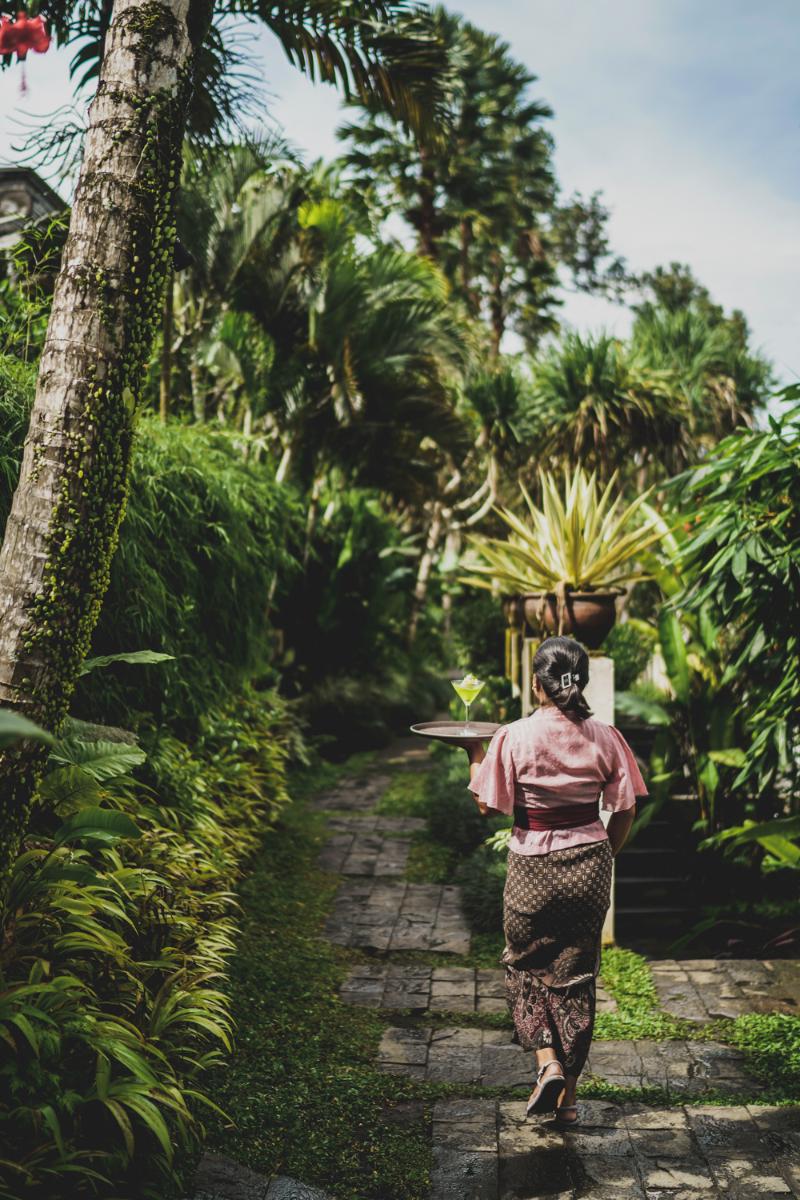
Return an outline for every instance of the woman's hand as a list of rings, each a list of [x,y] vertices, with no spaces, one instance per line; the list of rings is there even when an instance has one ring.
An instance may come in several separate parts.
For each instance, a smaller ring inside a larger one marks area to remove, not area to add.
[[[486,756],[486,752],[483,742],[476,740],[465,744],[464,748],[468,755],[470,766],[469,770],[471,782],[473,780]],[[478,808],[481,815],[485,815],[488,810],[486,805],[480,799],[476,794],[475,799]]]
[[[465,743],[464,748],[469,759],[470,765],[478,765],[483,761],[486,756],[485,748],[482,741],[476,740]]]

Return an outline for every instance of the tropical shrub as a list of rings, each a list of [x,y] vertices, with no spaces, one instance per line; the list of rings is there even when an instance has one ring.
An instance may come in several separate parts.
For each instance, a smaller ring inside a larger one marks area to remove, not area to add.
[[[355,748],[384,744],[392,731],[433,714],[447,700],[447,687],[436,678],[420,647],[413,657],[406,647],[406,630],[415,554],[383,509],[378,497],[371,492],[352,490],[330,498],[329,517],[317,523],[303,570],[292,577],[274,615],[288,649],[280,664],[285,694],[299,701],[301,711],[317,733],[333,741],[342,756]]]
[[[202,1133],[203,1075],[231,1045],[232,1026],[223,985],[234,932],[232,884],[286,800],[285,769],[291,732],[287,710],[274,694],[250,692],[236,703],[209,714],[193,749],[157,729],[142,735],[146,751],[130,736],[111,729],[104,740],[86,741],[90,727],[73,722],[51,752],[50,769],[40,787],[36,824],[16,865],[3,921],[0,961],[0,1034],[7,1049],[0,1072],[0,1128],[4,1154],[0,1169],[0,1196],[20,1200],[62,1194],[69,1178],[69,1196],[164,1196],[171,1193],[182,1157],[193,1152]]]
[[[28,426],[30,408],[32,404],[36,377],[35,367],[9,355],[0,354],[0,530],[4,527],[12,496],[19,472],[23,442]]]
[[[604,654],[610,657],[614,662],[614,676],[615,688],[620,691],[627,691],[634,683],[650,661],[658,640],[657,631],[647,622],[634,618],[616,624],[604,640],[602,648]]]
[[[429,797],[428,820],[429,832],[434,839],[449,847],[461,858],[470,855],[499,824],[508,824],[508,819],[499,815],[481,816],[472,793],[467,788],[468,770],[466,757],[460,752],[455,753],[451,747],[441,750],[434,751],[436,765],[429,774],[427,784]]]
[[[93,638],[93,654],[104,655],[141,648],[168,652],[176,660],[153,670],[130,672],[123,667],[89,677],[80,684],[75,703],[76,711],[116,723],[130,722],[136,712],[151,712],[163,720],[189,722],[237,691],[245,680],[266,670],[274,651],[268,614],[270,589],[292,566],[291,548],[297,519],[295,505],[288,492],[273,481],[269,468],[246,463],[233,435],[204,427],[165,426],[151,417],[143,417],[135,444],[131,491],[103,611]]]
[[[465,671],[472,670],[482,678],[497,671],[503,660],[503,651],[506,622],[496,598],[481,591],[459,588],[459,594],[454,599],[451,622],[451,641],[448,655],[453,665]]]
[[[732,779],[743,760],[736,701],[725,671],[726,658],[723,632],[705,607],[699,614],[679,614],[665,607],[659,617],[657,634],[672,692],[657,699],[633,692],[618,692],[615,701],[618,713],[654,726],[656,731],[650,766],[650,788],[652,799],[635,822],[634,833],[653,817],[676,787],[680,790],[688,770],[690,786],[698,797],[701,826],[708,834],[730,821],[737,799],[733,794]]]
[[[467,565],[471,573],[463,582],[511,595],[540,592],[555,593],[565,590],[599,590],[632,583],[642,577],[635,560],[662,536],[645,505],[650,492],[641,493],[633,502],[623,507],[623,494],[616,490],[617,472],[601,491],[594,473],[590,475],[577,466],[571,476],[564,474],[562,497],[554,475],[540,472],[542,506],[536,506],[524,485],[519,484],[530,515],[526,521],[504,507],[497,511],[511,531],[507,540],[471,535],[469,541],[477,555]]]
[[[729,633],[723,682],[734,698],[743,729],[742,754],[732,786],[749,795],[741,823],[725,831],[724,842],[737,850],[761,848],[766,866],[800,866],[800,810],[796,807],[800,774],[800,413],[800,386],[783,392],[784,415],[770,418],[766,430],[736,432],[721,443],[700,468],[674,483],[683,503],[691,507],[690,530],[682,556],[684,587],[675,602],[699,619],[710,610]]]

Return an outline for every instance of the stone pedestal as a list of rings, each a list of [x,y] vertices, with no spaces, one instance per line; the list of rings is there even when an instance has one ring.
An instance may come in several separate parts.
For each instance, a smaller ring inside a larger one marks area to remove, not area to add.
[[[607,656],[591,655],[590,660],[590,678],[584,694],[589,705],[597,719],[614,725],[614,661]],[[539,643],[538,639],[525,638],[522,642],[521,664],[522,710],[523,717],[529,715],[533,709],[532,692],[532,660]],[[602,931],[603,946],[614,944],[615,874],[615,863],[612,872],[611,901]],[[611,814],[601,810],[601,818],[606,827]]]

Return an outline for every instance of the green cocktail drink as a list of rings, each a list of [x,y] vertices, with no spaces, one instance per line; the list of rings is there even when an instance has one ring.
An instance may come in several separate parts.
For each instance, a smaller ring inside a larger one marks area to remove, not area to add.
[[[469,673],[461,679],[452,681],[452,685],[457,694],[464,704],[466,712],[466,728],[469,729],[469,714],[471,705],[480,693],[485,685],[485,683],[470,673]]]

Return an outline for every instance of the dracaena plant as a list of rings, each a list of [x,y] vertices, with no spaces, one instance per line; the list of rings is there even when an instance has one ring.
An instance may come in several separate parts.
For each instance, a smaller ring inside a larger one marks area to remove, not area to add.
[[[661,537],[661,530],[647,502],[651,488],[627,505],[617,486],[617,471],[602,490],[593,471],[590,475],[578,466],[571,475],[565,473],[562,492],[553,473],[540,472],[541,508],[535,504],[524,485],[519,484],[528,512],[523,518],[506,508],[495,509],[510,530],[507,540],[476,535],[469,538],[472,552],[467,561],[469,572],[463,582],[507,594],[560,593],[570,590],[595,591],[633,584],[644,577],[636,560]]]

